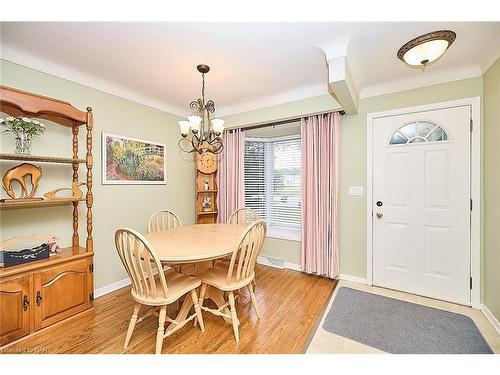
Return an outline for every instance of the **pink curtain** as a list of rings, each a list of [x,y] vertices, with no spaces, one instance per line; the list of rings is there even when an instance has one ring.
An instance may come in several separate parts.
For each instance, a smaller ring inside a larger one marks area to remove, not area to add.
[[[301,119],[302,181],[302,240],[301,263],[302,268],[305,272],[334,278],[339,275],[339,224],[338,220],[339,176],[339,154],[340,118],[339,113],[331,113],[324,115],[311,116]]]
[[[222,223],[226,223],[229,217],[236,209],[243,208],[245,204],[244,195],[244,163],[245,135],[242,129],[224,131],[223,142],[223,150],[219,157],[217,177],[218,194],[217,199],[218,213],[217,222]]]

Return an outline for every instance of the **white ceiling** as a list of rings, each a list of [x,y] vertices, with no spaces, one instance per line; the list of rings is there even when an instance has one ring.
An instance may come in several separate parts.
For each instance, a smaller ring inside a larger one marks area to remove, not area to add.
[[[195,67],[202,62],[212,67],[207,76],[207,98],[215,99],[219,115],[240,112],[327,93],[328,74],[324,48],[348,40],[347,56],[356,88],[361,97],[370,96],[481,75],[500,55],[500,23],[350,23],[344,22],[324,23],[36,23],[1,23],[2,58],[180,115],[188,114],[188,102],[199,97],[200,77]],[[424,72],[408,68],[397,59],[396,52],[406,41],[426,32],[444,28],[454,30],[457,34],[456,42],[442,58]]]

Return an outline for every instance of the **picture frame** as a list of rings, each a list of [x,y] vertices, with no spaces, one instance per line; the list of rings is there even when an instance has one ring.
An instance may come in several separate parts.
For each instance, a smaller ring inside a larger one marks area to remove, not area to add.
[[[110,133],[102,132],[101,145],[102,159],[101,164],[103,185],[166,185],[166,145],[162,143]]]

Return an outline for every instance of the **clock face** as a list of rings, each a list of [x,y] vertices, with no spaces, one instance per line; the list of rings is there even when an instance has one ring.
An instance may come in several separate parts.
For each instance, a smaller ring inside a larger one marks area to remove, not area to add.
[[[198,170],[203,173],[206,174],[210,174],[215,172],[217,168],[217,157],[216,155],[212,153],[206,152],[199,156],[198,166]]]

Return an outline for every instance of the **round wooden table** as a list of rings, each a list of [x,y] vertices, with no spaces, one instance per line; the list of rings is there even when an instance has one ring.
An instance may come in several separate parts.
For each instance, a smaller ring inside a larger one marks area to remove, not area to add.
[[[231,254],[238,245],[246,226],[238,224],[197,224],[180,227],[175,229],[145,234],[145,237],[149,242],[163,264],[172,265],[190,264],[195,263],[195,273],[198,274],[210,266],[212,260],[219,259]],[[208,287],[205,295],[205,299],[212,299],[219,308],[225,305],[223,292],[213,287]],[[192,298],[185,298],[175,320],[180,321],[185,320],[193,304]],[[167,327],[166,332],[173,328],[173,323]],[[230,324],[230,320],[224,319]]]
[[[174,229],[146,234],[145,237],[151,244],[162,263],[171,265],[192,263],[205,262],[223,257],[232,253],[239,243],[241,236],[246,228],[246,225],[236,224],[196,224],[181,227]]]

